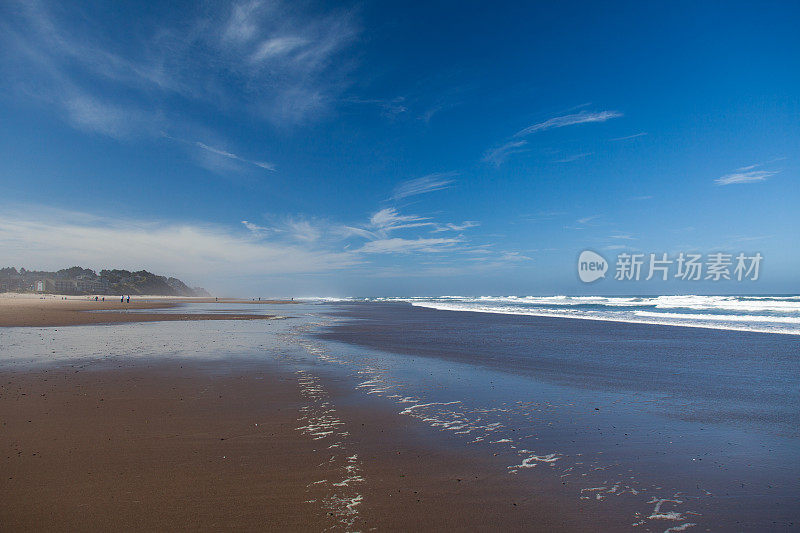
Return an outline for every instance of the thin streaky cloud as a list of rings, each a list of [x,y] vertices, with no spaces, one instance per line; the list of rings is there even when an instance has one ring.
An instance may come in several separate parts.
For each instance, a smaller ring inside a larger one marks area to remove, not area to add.
[[[243,219],[241,222],[254,236],[258,237],[262,237],[272,232],[272,229],[267,227],[261,226]]]
[[[15,91],[25,98],[40,94],[39,102],[60,108],[74,126],[118,138],[136,129],[137,121],[114,120],[127,102],[104,102],[119,108],[109,118],[100,116],[84,102],[69,102],[77,92],[98,101],[104,100],[102,88],[109,84],[115,86],[114,95],[130,95],[137,99],[137,107],[156,117],[165,111],[163,95],[167,95],[230,109],[232,103],[244,111],[283,126],[303,124],[321,117],[330,111],[351,82],[349,76],[357,61],[353,53],[360,27],[354,10],[299,8],[298,4],[279,0],[221,3],[211,6],[213,18],[222,24],[212,24],[202,9],[187,11],[188,19],[183,24],[159,25],[142,29],[140,39],[126,54],[111,53],[104,45],[105,34],[100,31],[77,32],[62,10],[48,8],[46,3],[10,0],[13,7],[8,21],[0,19],[0,62],[15,73]],[[235,94],[226,84],[245,89]],[[182,122],[187,118],[172,115],[171,120]],[[144,123],[144,133],[152,133],[153,128]]]
[[[648,133],[646,132],[641,132],[636,134],[620,137],[614,138],[608,139],[613,142],[629,140],[637,138],[648,135]]]
[[[715,184],[721,185],[752,183],[764,181],[770,177],[778,173],[780,171],[754,170],[747,171],[739,171],[722,176],[714,180]]]
[[[524,140],[518,140],[516,141],[510,141],[499,147],[487,151],[483,156],[482,161],[486,163],[494,164],[495,166],[499,166],[502,164],[513,154],[525,152],[527,149],[525,148],[528,143]]]
[[[231,152],[210,146],[198,141],[195,141],[194,145],[209,152],[231,159],[257,166],[266,170],[274,171],[277,169],[273,163],[247,159]]]
[[[560,163],[567,163],[576,161],[587,157],[593,154],[590,152],[588,153],[583,153],[577,154],[570,156],[555,161],[553,162]]]
[[[454,246],[462,242],[462,238],[418,238],[414,239],[394,238],[389,238],[371,241],[366,243],[357,251],[365,253],[394,253],[401,254],[421,252],[432,253],[442,252],[450,250]]]
[[[374,240],[379,238],[378,234],[372,231],[358,227],[343,225],[334,228],[333,232],[343,238],[347,238],[355,236],[370,240]]]
[[[537,132],[579,124],[604,122],[611,119],[623,116],[622,112],[612,111],[590,112],[582,111],[578,113],[552,118],[540,123],[535,124],[521,130],[514,135],[516,137],[523,137]]]
[[[440,190],[450,188],[455,181],[452,177],[457,174],[453,172],[435,173],[423,177],[405,181],[397,185],[394,190],[391,199],[396,200]]]
[[[375,212],[370,218],[369,222],[371,227],[384,231],[401,228],[416,227],[420,225],[427,225],[431,224],[428,218],[415,215],[401,215],[394,207],[388,207]]]
[[[596,219],[600,217],[600,215],[592,215],[594,216],[590,216],[579,219],[576,222],[581,225],[584,225],[591,221]]]
[[[257,63],[274,59],[284,56],[301,47],[307,44],[308,40],[298,37],[278,37],[265,40],[258,47],[250,56],[250,62]]]
[[[467,220],[460,224],[448,223],[436,229],[435,231],[462,231],[470,228],[479,227],[480,223],[476,221]]]

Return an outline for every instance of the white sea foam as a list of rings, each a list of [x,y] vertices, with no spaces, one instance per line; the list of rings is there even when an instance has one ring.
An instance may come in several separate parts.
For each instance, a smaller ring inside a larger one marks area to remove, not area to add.
[[[543,455],[532,454],[525,458],[520,464],[508,466],[510,473],[515,473],[517,469],[530,468],[536,467],[538,463],[553,464],[561,458],[558,454],[554,453]],[[532,453],[527,450],[520,450],[521,455],[522,454]]]
[[[680,296],[637,297],[601,297],[590,296],[580,297],[558,296],[547,297],[485,296],[474,298],[385,298],[380,301],[404,301],[416,306],[440,310],[551,317],[691,327],[800,335],[800,297],[794,296],[778,297],[751,297],[686,295]]]
[[[323,302],[348,301],[404,302],[417,306],[442,310],[553,317],[708,328],[728,330],[800,335],[800,296],[728,296],[682,295],[608,297],[604,296],[485,296],[471,297],[447,295],[436,297],[404,297],[316,299]]]

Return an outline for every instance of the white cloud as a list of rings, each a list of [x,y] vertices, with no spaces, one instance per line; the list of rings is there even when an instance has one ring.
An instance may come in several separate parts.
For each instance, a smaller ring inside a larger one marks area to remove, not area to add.
[[[101,269],[105,268],[146,269],[160,274],[177,276],[192,284],[251,292],[253,287],[271,283],[283,287],[276,279],[290,280],[299,275],[332,273],[345,269],[368,276],[380,275],[388,267],[406,276],[421,276],[445,269],[455,273],[475,272],[479,269],[516,268],[530,258],[515,251],[495,251],[490,245],[470,243],[464,235],[432,236],[429,228],[418,227],[417,233],[402,237],[386,235],[391,231],[418,223],[423,217],[399,214],[394,209],[377,211],[365,227],[330,224],[325,221],[296,218],[265,226],[242,219],[240,229],[213,224],[137,220],[105,217],[85,213],[67,212],[35,205],[0,209],[0,246],[5,264],[29,268],[56,269],[75,264]],[[432,224],[455,232],[478,224],[468,221],[461,224]],[[478,255],[487,259],[478,266],[464,258]],[[396,265],[398,255],[410,262],[401,269]],[[436,258],[425,261],[426,256]]]
[[[263,2],[256,1],[241,2],[232,6],[230,16],[222,33],[223,40],[241,43],[248,42],[254,38],[258,29],[256,18],[259,9],[263,6]]]
[[[468,221],[461,222],[461,224],[447,223],[437,227],[435,231],[462,231],[471,228],[480,226],[480,223],[476,221]]]
[[[499,166],[506,161],[509,156],[526,151],[527,140],[518,140],[516,141],[510,141],[496,148],[487,151],[483,156],[482,161],[488,163],[494,164],[495,166]]]
[[[359,263],[359,257],[353,253],[334,252],[279,242],[269,242],[218,226],[183,223],[167,223],[114,219],[36,208],[11,213],[7,209],[0,217],[0,246],[5,263],[41,268],[58,268],[78,262],[100,268],[116,267],[133,269],[146,268],[160,273],[190,276],[198,280],[219,279],[227,276],[285,274],[332,271]],[[259,228],[242,222],[252,230]]]
[[[307,220],[290,220],[286,223],[291,238],[297,240],[311,243],[319,240],[322,235],[322,231]]]
[[[459,238],[419,238],[415,239],[393,238],[388,238],[370,241],[364,244],[358,251],[366,253],[405,253],[420,252],[433,253],[449,251],[455,245],[463,241]]]
[[[139,134],[147,129],[154,130],[156,125],[154,117],[148,117],[146,113],[128,106],[122,106],[104,101],[77,91],[71,91],[71,95],[63,94],[59,97],[59,103],[64,109],[67,119],[75,128],[120,139]]]
[[[750,183],[764,181],[768,178],[778,173],[780,171],[754,170],[748,170],[754,168],[759,165],[751,165],[751,166],[740,169],[734,172],[720,177],[713,181],[718,185],[724,185]]]
[[[621,112],[613,111],[590,112],[582,111],[578,113],[552,118],[540,123],[534,124],[516,133],[515,137],[527,136],[533,133],[551,129],[586,123],[604,122],[611,119],[623,116]]]
[[[370,240],[379,238],[379,236],[374,232],[363,228],[351,226],[343,225],[334,228],[334,232],[343,238],[347,238],[355,236]]]
[[[576,222],[581,225],[584,225],[593,220],[597,219],[601,215],[592,215],[594,216],[590,216],[579,219]]]
[[[254,62],[260,62],[279,58],[309,43],[306,39],[299,37],[279,37],[265,40],[259,45],[254,53],[250,56],[250,60]]]
[[[275,171],[275,165],[271,163],[267,162],[252,160],[245,158],[233,153],[207,145],[198,141],[193,143],[196,146],[204,150],[220,156],[253,165],[271,171]]]
[[[610,141],[615,142],[629,140],[637,138],[648,135],[648,133],[646,132],[641,132],[639,133],[621,137],[613,138],[609,139]]]
[[[232,75],[243,90],[237,95],[266,119],[279,124],[301,123],[313,119],[327,111],[350,83],[349,74],[355,62],[345,56],[360,31],[353,13],[345,10],[311,11],[301,8],[296,3],[251,1],[233,4],[224,29],[217,40],[205,40],[218,56],[228,76]],[[221,73],[210,70],[206,75],[215,76]]]
[[[343,9],[327,9],[276,0],[196,4],[186,11],[180,24],[155,24],[139,27],[123,51],[108,44],[110,29],[89,10],[81,11],[54,9],[40,2],[13,1],[0,20],[0,68],[14,73],[13,82],[3,88],[59,109],[75,127],[119,138],[143,125],[145,134],[157,135],[160,128],[124,116],[137,113],[153,119],[190,123],[194,117],[180,115],[178,106],[165,107],[166,96],[215,107],[224,111],[254,114],[282,126],[313,120],[328,111],[349,84],[355,60],[349,53],[360,31],[353,12]]]
[[[501,254],[498,260],[502,262],[508,262],[529,261],[533,260],[532,258],[524,255],[516,251],[511,252],[505,252]]]
[[[371,226],[380,231],[384,231],[433,225],[434,223],[430,222],[428,218],[422,217],[415,215],[402,215],[398,213],[396,209],[392,207],[388,207],[375,212],[370,218],[369,222]]]
[[[395,200],[448,188],[456,181],[452,179],[456,174],[451,171],[446,173],[436,173],[399,183],[395,188],[391,198]]]
[[[590,155],[592,154],[590,153],[581,153],[563,158],[555,161],[557,163],[567,163],[576,161],[585,158]]]
[[[246,220],[243,220],[242,223],[254,236],[258,237],[262,237],[267,235],[273,232],[272,228],[261,226],[250,222]]]

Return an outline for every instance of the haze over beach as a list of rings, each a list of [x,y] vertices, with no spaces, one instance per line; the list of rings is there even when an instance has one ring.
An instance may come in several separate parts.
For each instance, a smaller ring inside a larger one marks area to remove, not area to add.
[[[10,0],[0,5],[0,447],[0,529],[11,531],[117,530],[462,531],[793,531],[800,520],[800,263],[798,174],[800,170],[800,6],[794,3],[409,3],[399,4],[265,0],[168,3]]]

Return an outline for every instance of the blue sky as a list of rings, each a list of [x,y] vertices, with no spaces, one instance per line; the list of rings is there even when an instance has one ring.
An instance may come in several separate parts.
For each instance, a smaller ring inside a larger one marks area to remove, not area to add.
[[[794,2],[526,3],[443,2],[330,4],[254,1],[232,3],[2,2],[0,12],[0,263],[37,269],[69,266],[146,268],[203,285],[222,295],[345,295],[725,293],[798,293],[800,138],[800,7]],[[596,250],[613,263],[617,253],[760,252],[764,257],[760,280],[751,283],[578,281],[575,262],[583,249]]]

